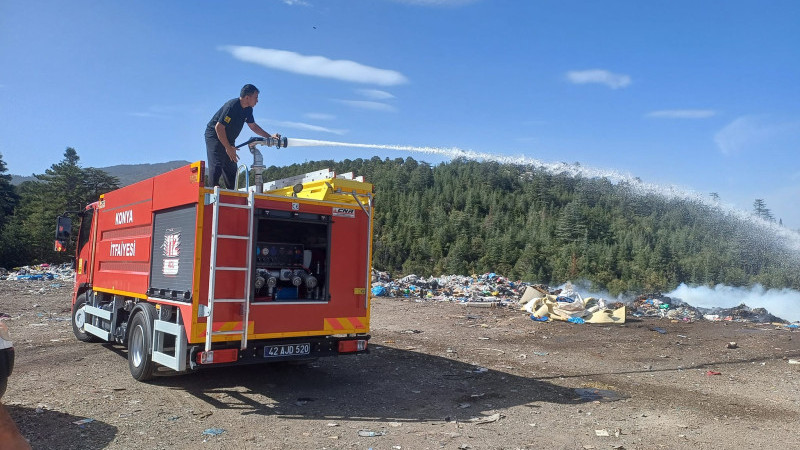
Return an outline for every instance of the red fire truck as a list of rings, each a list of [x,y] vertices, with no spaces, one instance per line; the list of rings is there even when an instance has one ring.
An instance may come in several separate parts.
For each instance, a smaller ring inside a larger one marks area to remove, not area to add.
[[[367,352],[370,312],[371,250],[374,202],[372,185],[350,174],[338,175],[326,170],[262,184],[260,174],[263,168],[256,141],[249,146],[255,157],[256,185],[237,189],[205,188],[203,162],[197,162],[108,193],[85,208],[77,238],[75,287],[72,302],[73,332],[83,342],[113,342],[127,345],[130,372],[135,379],[145,381],[161,371],[187,372],[205,367],[306,359]],[[68,218],[60,217],[56,247],[60,246],[72,227]]]

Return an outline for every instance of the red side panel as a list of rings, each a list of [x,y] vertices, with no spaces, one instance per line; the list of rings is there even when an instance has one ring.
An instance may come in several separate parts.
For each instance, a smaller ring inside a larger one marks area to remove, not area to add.
[[[95,288],[142,294],[146,292],[149,278],[152,225],[152,198],[153,180],[149,179],[109,193],[105,195],[98,211],[98,224],[97,242],[93,264],[95,272],[94,281]]]
[[[171,171],[153,178],[153,210],[161,210],[169,208],[198,202],[199,190],[202,186],[203,170],[203,164],[194,163]]]
[[[203,175],[203,164],[194,163],[108,193],[101,199],[98,210],[95,256],[93,263],[95,289],[119,292],[144,298],[147,296],[151,266],[153,219],[153,212],[198,202]]]

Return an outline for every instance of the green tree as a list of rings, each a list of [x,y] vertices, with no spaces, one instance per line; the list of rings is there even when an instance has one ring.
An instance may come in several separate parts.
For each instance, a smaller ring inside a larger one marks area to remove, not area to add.
[[[53,242],[56,218],[65,212],[76,213],[83,210],[88,203],[96,201],[101,194],[117,188],[119,180],[95,168],[83,169],[78,165],[79,158],[76,149],[69,147],[65,150],[63,159],[46,170],[44,174],[36,175],[37,180],[23,183],[19,188],[19,201],[11,217],[2,231],[0,238],[3,244],[4,257],[1,263],[8,267],[49,262],[61,262],[68,258],[71,252],[57,253],[53,251]]]
[[[755,199],[753,205],[753,212],[756,216],[768,221],[773,221],[775,220],[773,215],[769,208],[766,207],[766,202],[762,199]]]
[[[19,198],[14,187],[11,183],[11,176],[7,174],[7,166],[0,152],[0,229],[1,229],[13,211],[19,200]]]

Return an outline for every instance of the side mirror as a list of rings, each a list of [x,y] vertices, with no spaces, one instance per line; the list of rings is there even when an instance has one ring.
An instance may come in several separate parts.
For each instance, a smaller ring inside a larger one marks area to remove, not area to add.
[[[57,223],[55,237],[54,250],[57,252],[61,252],[66,251],[66,247],[71,235],[72,226],[71,219],[66,216],[59,216],[57,219]]]

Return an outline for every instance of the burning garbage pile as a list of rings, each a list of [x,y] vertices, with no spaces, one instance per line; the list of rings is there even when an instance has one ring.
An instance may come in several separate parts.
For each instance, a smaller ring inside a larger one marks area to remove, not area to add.
[[[703,313],[696,308],[679,300],[657,294],[641,295],[634,300],[631,310],[631,316],[636,317],[663,318],[688,322],[703,320]]]
[[[751,308],[744,304],[729,308],[705,308],[692,306],[680,300],[660,295],[644,295],[638,297],[634,302],[632,317],[652,317],[689,322],[701,320],[764,323],[787,323],[787,321],[771,314],[765,308]]]
[[[720,320],[765,323],[787,323],[762,308],[750,308],[743,304],[734,308],[720,309],[697,308],[682,301],[659,294],[640,295],[632,301],[608,300],[602,298],[581,296],[570,283],[555,289],[544,285],[512,280],[494,273],[470,276],[452,275],[425,278],[412,274],[399,279],[392,279],[388,273],[373,270],[372,281],[372,295],[376,297],[390,297],[407,298],[417,301],[448,301],[476,307],[502,307],[517,308],[531,315],[531,319],[537,321],[560,320],[575,323],[624,323],[626,318],[655,318],[686,322],[707,320],[714,321]]]
[[[771,314],[764,308],[751,308],[744,304],[731,308],[697,308],[702,311],[706,320],[716,321],[720,320],[729,321],[742,321],[764,323],[770,323],[774,322],[781,323],[787,322],[782,319]]]

